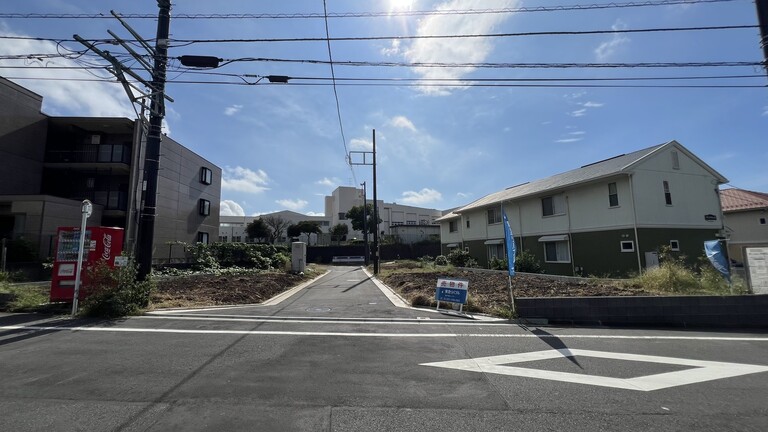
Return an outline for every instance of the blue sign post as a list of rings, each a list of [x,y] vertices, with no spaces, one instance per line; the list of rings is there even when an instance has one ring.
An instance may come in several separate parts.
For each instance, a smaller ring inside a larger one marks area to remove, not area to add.
[[[459,312],[463,312],[463,304],[465,304],[467,300],[468,281],[459,279],[438,279],[436,289],[437,310],[439,310],[441,301],[460,304]]]

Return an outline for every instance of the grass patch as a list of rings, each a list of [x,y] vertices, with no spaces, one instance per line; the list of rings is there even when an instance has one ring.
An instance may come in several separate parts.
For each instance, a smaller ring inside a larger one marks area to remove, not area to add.
[[[35,285],[13,286],[6,282],[0,282],[0,310],[4,310],[10,312],[32,312],[40,310],[46,307],[49,302],[49,294],[50,288],[46,285]]]
[[[662,294],[683,295],[718,295],[747,294],[748,290],[744,280],[735,277],[730,285],[713,267],[702,267],[700,274],[676,262],[670,262],[649,270],[640,275],[630,279],[627,283],[631,285],[639,286],[646,290]]]

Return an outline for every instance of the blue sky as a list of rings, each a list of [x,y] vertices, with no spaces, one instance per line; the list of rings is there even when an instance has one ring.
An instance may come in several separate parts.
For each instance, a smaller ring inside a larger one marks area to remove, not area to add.
[[[345,151],[370,151],[373,128],[377,133],[378,197],[385,201],[441,209],[456,207],[504,188],[675,139],[741,188],[768,192],[768,88],[639,88],[555,87],[562,84],[705,85],[767,85],[765,71],[755,67],[615,68],[431,68],[335,65],[336,78],[463,79],[448,86],[392,86],[393,81],[378,81],[386,86],[349,86],[353,81],[337,81],[343,140],[331,81],[292,79],[288,85],[272,85],[263,80],[256,85],[183,84],[178,80],[244,82],[241,78],[169,71],[166,91],[176,102],[166,104],[168,135],[223,168],[222,214],[259,214],[286,209],[316,216],[324,211],[323,197],[339,186],[372,185],[371,167],[346,165]],[[762,58],[757,29],[436,39],[331,41],[333,61],[421,63],[537,63],[760,62]],[[327,0],[328,13],[387,12],[390,16],[328,18],[330,37],[450,35],[757,25],[754,2],[747,0],[675,5],[536,12],[402,16],[401,11],[502,9],[599,3],[581,0],[524,1],[516,0],[379,1],[375,2]],[[121,86],[107,83],[61,80],[65,78],[95,78],[88,71],[30,68],[0,69],[0,74],[44,96],[44,112],[52,116],[135,116]],[[178,19],[171,19],[172,40],[230,39],[325,38],[324,19]],[[172,44],[169,55],[211,55],[226,59],[260,58],[328,61],[326,41],[273,42]],[[69,39],[76,33],[87,39],[107,39],[108,29],[126,38],[130,37],[115,19],[56,19],[0,18],[0,35]],[[157,14],[156,1],[29,0],[1,2],[0,13],[101,14]],[[323,0],[275,2],[183,0],[175,3],[171,14],[323,14]],[[331,78],[329,64],[251,61],[230,63],[214,71],[228,74]],[[539,87],[477,86],[471,79],[546,79],[719,76],[753,74],[753,78],[664,81],[538,81]],[[0,55],[56,52],[52,42],[0,38]],[[74,59],[54,58],[41,60],[0,60],[0,66],[77,66]],[[156,21],[129,17],[128,22],[144,37],[155,37]],[[63,42],[65,48],[81,50],[79,43]],[[119,47],[105,45],[113,53],[123,52]],[[53,77],[58,80],[19,79]]]

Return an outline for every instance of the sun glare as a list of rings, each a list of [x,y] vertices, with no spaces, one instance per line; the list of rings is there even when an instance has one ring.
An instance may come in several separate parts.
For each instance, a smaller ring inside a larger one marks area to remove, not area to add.
[[[411,10],[414,0],[389,0],[389,11],[392,12],[406,11]]]

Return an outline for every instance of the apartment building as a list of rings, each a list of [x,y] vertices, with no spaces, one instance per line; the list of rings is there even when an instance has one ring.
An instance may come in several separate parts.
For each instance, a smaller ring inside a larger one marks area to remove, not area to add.
[[[703,255],[703,241],[724,237],[722,212],[717,186],[727,182],[725,178],[677,141],[670,142],[614,157],[546,178],[511,187],[485,196],[440,218],[442,251],[445,255],[455,248],[464,248],[483,266],[487,266],[492,258],[505,258],[503,239],[502,212],[506,212],[519,251],[525,250],[534,254],[548,273],[564,275],[626,275],[658,264],[658,251],[664,245],[693,259]]]
[[[49,257],[53,252],[56,231],[59,226],[80,226],[82,200],[89,199],[94,205],[94,212],[88,221],[88,225],[120,227],[125,229],[124,251],[134,252],[138,233],[139,213],[142,203],[144,136],[140,122],[125,118],[53,117],[41,112],[43,97],[0,77],[0,171],[0,236],[13,239],[23,238],[35,246],[41,258]],[[178,241],[193,243],[213,241],[218,232],[221,182],[221,168],[164,135],[162,142],[153,248],[153,256],[156,263],[184,256],[180,247],[173,251],[169,244]]]

